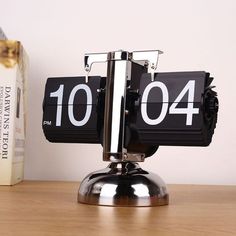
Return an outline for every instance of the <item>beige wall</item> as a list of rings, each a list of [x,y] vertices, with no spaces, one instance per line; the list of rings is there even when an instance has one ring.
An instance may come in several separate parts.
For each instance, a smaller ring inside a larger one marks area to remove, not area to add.
[[[30,56],[29,105],[27,152],[25,167],[25,179],[32,179],[81,180],[87,173],[105,167],[107,163],[102,162],[101,154],[102,148],[98,145],[64,144],[52,144],[46,141],[43,135],[41,127],[42,109],[42,101],[44,93],[44,87],[47,77],[52,76],[80,75],[84,74],[83,65],[83,56],[85,52],[97,52],[121,49],[131,50],[152,49],[161,49],[166,53],[160,57],[159,71],[207,70],[215,77],[214,85],[216,85],[220,101],[219,121],[211,146],[207,148],[177,147],[161,147],[156,154],[141,165],[149,170],[159,173],[167,183],[236,184],[236,91],[236,1],[231,0],[180,0],[176,1],[164,0],[129,1],[125,0],[74,1],[70,0],[52,1],[0,0],[1,11],[0,18],[1,26],[10,39],[21,39]],[[105,74],[105,65],[95,65],[93,69],[93,74]]]

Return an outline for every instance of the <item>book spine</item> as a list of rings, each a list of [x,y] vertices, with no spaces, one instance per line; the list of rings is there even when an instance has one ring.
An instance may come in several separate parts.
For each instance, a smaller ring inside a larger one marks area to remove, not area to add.
[[[27,63],[26,55],[19,41],[0,40],[0,185],[12,185],[20,182],[23,178],[24,157],[25,143],[25,79]]]
[[[7,185],[11,184],[12,180],[12,164],[13,156],[14,136],[14,132],[15,126],[14,122],[15,116],[15,81],[17,68],[17,65],[11,68],[7,68],[2,64],[0,62],[0,185]]]

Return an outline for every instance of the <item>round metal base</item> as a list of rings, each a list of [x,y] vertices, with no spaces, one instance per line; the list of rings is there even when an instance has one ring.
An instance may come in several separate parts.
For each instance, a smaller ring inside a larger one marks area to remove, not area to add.
[[[137,163],[125,162],[121,163],[112,163],[106,168],[102,170],[94,172],[88,175],[82,182],[79,189],[78,196],[78,202],[82,203],[98,205],[115,206],[159,206],[168,204],[168,195],[165,184],[160,177],[152,173],[142,170]]]

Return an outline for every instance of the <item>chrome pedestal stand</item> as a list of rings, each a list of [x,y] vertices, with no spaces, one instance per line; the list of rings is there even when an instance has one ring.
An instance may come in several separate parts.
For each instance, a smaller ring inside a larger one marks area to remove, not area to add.
[[[164,205],[168,204],[168,196],[164,182],[158,176],[143,170],[139,166],[136,162],[144,161],[146,154],[145,150],[138,148],[130,148],[125,144],[126,130],[125,132],[126,119],[129,115],[129,109],[126,105],[126,94],[128,88],[137,89],[137,83],[143,72],[148,70],[151,74],[151,80],[154,81],[154,72],[157,66],[158,58],[161,51],[157,50],[128,52],[120,50],[106,53],[91,53],[85,55],[85,71],[90,72],[93,63],[102,62],[107,62],[107,72],[105,92],[105,104],[103,132],[103,160],[112,162],[106,169],[89,174],[82,182],[78,194],[78,202],[90,204],[116,206],[151,206]],[[134,68],[138,67],[141,69],[135,72]],[[86,81],[89,79],[87,74]]]
[[[106,168],[102,170],[94,172],[88,175],[81,183],[78,195],[78,202],[83,203],[99,205],[114,206],[159,206],[168,204],[168,195],[165,184],[161,178],[155,174],[146,171],[140,168],[140,166],[136,163],[126,162],[121,163],[112,163]]]

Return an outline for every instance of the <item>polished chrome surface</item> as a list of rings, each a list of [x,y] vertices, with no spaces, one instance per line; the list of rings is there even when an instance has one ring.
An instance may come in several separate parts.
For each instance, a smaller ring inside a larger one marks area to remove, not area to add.
[[[151,80],[154,81],[154,73],[157,68],[158,61],[159,55],[163,53],[162,51],[158,50],[147,50],[145,51],[136,51],[132,52],[132,61],[136,62],[140,61],[141,62],[148,67],[149,73],[151,73]]]
[[[85,54],[85,58],[84,60],[86,72],[89,73],[91,69],[92,64],[96,62],[107,62],[107,75],[106,88],[105,103],[104,124],[103,147],[103,160],[106,161],[116,162],[127,161],[144,161],[145,156],[141,153],[129,154],[124,147],[124,135],[125,115],[127,111],[125,109],[126,99],[127,81],[131,79],[131,69],[132,63],[138,63],[149,68],[151,71],[151,77],[154,81],[154,71],[157,67],[158,57],[162,52],[158,50],[126,52],[128,51],[119,50],[105,53],[91,53]],[[88,82],[88,74],[86,76],[86,82]]]
[[[145,153],[126,153],[128,154],[124,154],[124,161],[135,162],[144,162],[145,158]]]
[[[85,53],[84,59],[85,71],[90,73],[91,69],[93,63],[106,62],[108,57],[108,53],[87,53],[86,55]]]
[[[108,57],[108,53],[87,53],[86,55],[85,53],[84,59],[84,63],[86,74],[85,78],[85,82],[88,83],[88,82],[89,76],[88,78],[89,73],[91,70],[92,65],[93,63],[106,62]]]
[[[147,50],[143,51],[133,51],[132,54],[132,60],[135,61],[147,61],[151,68],[152,67],[154,69],[158,68],[157,67],[158,60],[159,54],[162,54],[163,52],[159,50]]]
[[[84,57],[84,61],[85,71],[90,73],[93,62],[94,63],[106,62],[109,60],[129,60],[131,55],[129,52],[121,50],[117,51],[110,52],[98,53],[86,53]]]
[[[94,63],[102,62],[106,62],[109,60],[132,60],[132,61],[142,65],[143,66],[147,66],[150,68],[148,69],[156,70],[158,61],[159,55],[163,53],[162,51],[158,50],[149,50],[137,51],[129,52],[121,50],[117,51],[100,53],[86,53],[84,58],[85,70],[90,73],[93,62]]]
[[[131,62],[124,60],[109,60],[108,63],[107,75],[106,90],[105,103],[104,124],[103,147],[103,160],[106,161],[118,162],[123,160],[125,151],[124,148],[124,133],[125,117],[125,113],[127,78],[131,78],[130,71]]]
[[[126,61],[131,59],[131,53],[126,51],[120,50],[119,51],[115,51],[111,52],[108,53],[108,60],[126,60]]]
[[[131,53],[123,50],[118,51],[103,53],[94,53],[86,54],[84,59],[86,73],[90,72],[92,64],[96,62],[107,62],[107,74],[105,102],[104,123],[103,148],[103,160],[112,162],[107,168],[90,174],[82,182],[78,194],[78,202],[90,204],[113,206],[155,206],[168,204],[168,194],[164,183],[159,176],[148,172],[141,169],[137,163],[145,160],[145,153],[128,153],[124,147],[125,117],[128,112],[125,107],[126,99],[127,81],[131,79],[131,69],[132,63],[137,63],[150,69],[152,81],[154,78],[154,72],[157,68],[158,56],[162,52],[158,50],[146,51],[136,51]],[[88,73],[86,76],[86,83],[88,80]]]
[[[114,206],[153,206],[168,205],[168,195],[167,190],[165,184],[160,177],[152,173],[142,170],[137,163],[125,162],[120,163],[112,163],[106,168],[102,170],[94,172],[88,175],[82,182],[79,189],[78,196],[78,202],[82,203],[99,205]]]

